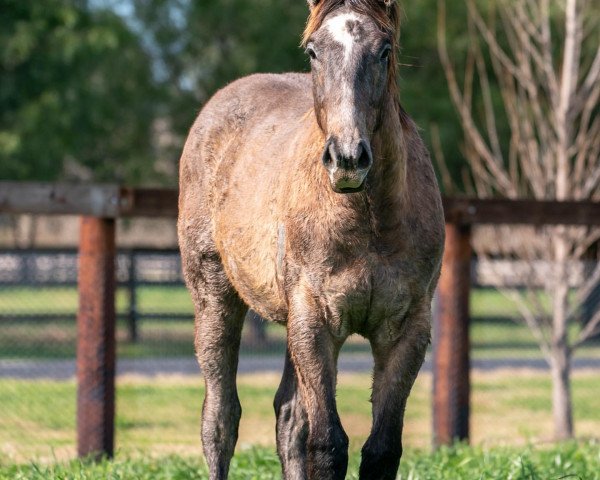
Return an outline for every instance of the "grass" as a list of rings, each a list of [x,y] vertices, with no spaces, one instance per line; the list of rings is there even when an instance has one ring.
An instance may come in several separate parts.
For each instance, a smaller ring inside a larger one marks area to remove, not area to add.
[[[64,479],[127,478],[207,478],[200,460],[199,429],[203,387],[198,377],[137,378],[130,376],[118,378],[116,428],[117,460],[96,465],[62,462],[75,456],[75,411],[76,389],[74,381],[0,380],[0,478],[60,478]],[[473,381],[471,438],[476,447],[471,449],[463,446],[430,454],[428,450],[431,436],[431,375],[419,375],[408,404],[404,438],[408,451],[402,466],[402,479],[508,478],[519,479],[598,478],[600,446],[592,441],[578,444],[547,445],[552,435],[550,378],[546,373],[529,371],[500,371],[489,373],[474,371]],[[233,466],[232,478],[281,478],[274,450],[274,421],[272,401],[278,381],[276,374],[244,375],[239,380],[243,414],[237,453]],[[514,307],[497,292],[490,290],[475,290],[470,301],[474,321],[470,327],[474,358],[541,357],[528,329],[510,320],[515,314]],[[44,359],[74,357],[76,332],[74,321],[49,322],[4,321],[0,326],[0,359],[11,358]],[[135,344],[127,343],[125,322],[118,325],[118,358],[193,356],[193,326],[191,321],[142,321],[140,325],[141,340]],[[344,374],[340,376],[338,403],[341,417],[351,442],[351,451],[358,452],[370,430],[369,376]],[[77,303],[76,291],[70,287],[46,290],[6,289],[0,290],[0,313],[48,313],[75,312]],[[576,371],[573,380],[576,432],[580,438],[597,438],[600,425],[598,406],[600,379],[596,372]],[[188,313],[192,307],[184,288],[144,287],[138,291],[140,308],[146,312],[158,312],[165,309],[178,313]],[[273,340],[268,353],[281,354],[284,348],[285,330],[275,325],[269,325],[269,336]],[[369,352],[368,344],[352,336],[344,352]],[[600,356],[600,344],[592,343],[579,353],[586,356]],[[126,291],[120,290],[117,297],[117,309],[123,314],[127,308]],[[359,456],[353,454],[351,471],[356,472]],[[35,458],[36,463],[18,466],[22,462]],[[532,442],[544,448],[531,448]]]
[[[404,453],[398,477],[403,480],[443,480],[472,479],[488,480],[497,479],[526,480],[577,479],[600,480],[600,444],[591,441],[584,443],[565,443],[546,448],[538,448],[531,446],[524,448],[473,448],[463,445],[440,449],[433,453],[410,449]],[[72,480],[196,480],[208,478],[206,467],[198,457],[165,456],[155,457],[140,455],[130,457],[118,455],[116,461],[105,460],[97,464],[75,461],[50,465],[42,465],[35,463],[24,465],[0,464],[0,480],[47,480],[51,479]],[[273,480],[281,478],[279,462],[273,449],[255,448],[238,453],[233,459],[229,479],[234,480]],[[356,451],[350,455],[347,479],[356,479],[361,456]]]
[[[200,378],[175,376],[152,378],[130,377],[118,378],[116,430],[117,459],[95,465],[77,462],[63,463],[75,456],[75,414],[76,386],[74,381],[0,380],[0,479],[179,479],[208,478],[200,454],[199,434],[200,414],[204,390]],[[593,440],[555,445],[548,442],[552,434],[550,377],[546,373],[529,371],[473,372],[471,437],[474,447],[459,446],[430,453],[431,423],[431,374],[420,374],[407,407],[404,441],[407,448],[401,468],[401,479],[544,479],[575,478],[600,480],[600,444]],[[244,375],[238,380],[243,412],[237,453],[232,465],[232,479],[259,479],[280,478],[279,465],[274,450],[274,420],[272,401],[279,380],[275,374]],[[518,315],[514,306],[495,290],[476,289],[471,296],[473,358],[541,357],[536,344],[527,328],[510,320]],[[52,322],[4,321],[0,326],[0,359],[13,358],[40,359],[75,357],[76,328],[72,320]],[[193,326],[191,321],[141,321],[139,327],[141,338],[135,345],[126,341],[127,326],[123,321],[118,324],[118,358],[193,356]],[[342,421],[350,439],[351,457],[349,478],[356,478],[360,448],[371,428],[368,374],[342,374],[339,381],[338,404]],[[30,289],[24,288],[0,289],[0,313],[22,314],[31,313],[74,314],[78,306],[75,288]],[[576,432],[580,438],[598,438],[600,415],[598,404],[600,378],[595,371],[576,371],[573,378],[573,389]],[[142,312],[191,313],[192,306],[184,287],[140,287],[137,301]],[[271,323],[268,327],[272,342],[267,353],[282,354],[285,343],[285,330]],[[345,348],[346,353],[370,351],[365,341],[352,337]],[[117,310],[124,315],[128,307],[127,291],[120,288],[117,294]],[[600,343],[590,343],[579,354],[600,357]],[[247,348],[245,354],[257,353]],[[21,463],[35,458],[35,463]]]
[[[514,305],[494,289],[475,289],[471,297],[471,309],[473,320],[471,328],[473,358],[498,358],[517,357],[540,358],[541,354],[528,328],[511,320],[518,315]],[[0,326],[0,358],[36,359],[53,358],[71,358],[75,357],[76,329],[72,318],[50,322],[14,321],[3,320]],[[140,341],[133,343],[127,342],[127,325],[125,321],[118,321],[118,358],[129,358],[168,356],[193,356],[193,322],[184,320],[143,320],[139,322]],[[77,291],[73,288],[32,289],[19,287],[0,289],[0,314],[59,314],[69,312],[74,315],[77,308]],[[167,287],[145,286],[138,289],[138,303],[140,312],[155,313],[166,310],[178,314],[192,314],[192,305],[185,287]],[[267,327],[271,341],[268,349],[259,352],[251,348],[245,348],[244,353],[281,354],[285,348],[285,330],[270,323]],[[344,351],[369,353],[369,344],[353,336]],[[128,303],[126,289],[119,289],[117,293],[117,311],[122,314],[127,313]],[[585,346],[579,351],[579,355],[600,357],[600,344],[596,342]]]
[[[141,450],[154,455],[181,454],[200,454],[199,436],[200,414],[204,391],[200,377],[169,377],[159,378],[124,377],[117,380],[116,446],[125,456]],[[42,462],[72,458],[75,452],[75,381],[44,381],[0,380],[0,456],[15,462],[35,458]],[[507,445],[524,445],[529,442],[550,441],[552,433],[550,398],[550,379],[544,373],[506,371],[491,373],[475,372],[473,376],[472,417],[472,439],[475,444],[490,446]],[[238,382],[243,411],[238,446],[240,452],[255,447],[273,448],[275,427],[272,403],[279,378],[273,374],[241,375]],[[340,374],[338,391],[338,406],[344,427],[350,439],[351,449],[358,451],[368,435],[371,424],[369,396],[370,376],[365,374]],[[406,447],[425,449],[429,447],[431,435],[431,374],[420,374],[407,405],[404,439]],[[597,405],[600,380],[596,372],[576,372],[573,380],[576,432],[580,438],[597,438],[600,430],[600,415]]]
[[[5,313],[23,314],[30,313],[51,313],[76,312],[78,303],[77,291],[75,287],[3,287],[0,293],[0,312]],[[137,288],[137,298],[141,311],[154,312],[167,310],[174,313],[193,313],[193,306],[189,294],[184,286],[142,286]],[[509,318],[518,316],[518,311],[514,304],[493,288],[479,288],[472,291],[471,308],[472,315],[476,317],[484,317]],[[126,313],[128,306],[128,293],[126,288],[118,288],[117,293],[117,312]]]

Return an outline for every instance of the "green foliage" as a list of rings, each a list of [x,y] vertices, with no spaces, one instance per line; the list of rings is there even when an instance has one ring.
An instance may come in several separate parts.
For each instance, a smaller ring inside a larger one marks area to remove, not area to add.
[[[587,443],[566,443],[547,448],[526,447],[522,449],[508,448],[489,449],[473,448],[463,445],[441,449],[434,453],[408,450],[404,455],[398,478],[414,480],[502,479],[525,480],[542,480],[564,478],[595,480],[600,479],[600,445],[591,441]],[[23,480],[45,480],[52,479],[75,480],[113,479],[126,480],[177,480],[208,479],[206,469],[202,461],[196,458],[185,458],[174,456],[158,458],[143,457],[135,458],[120,458],[114,461],[105,460],[97,464],[76,461],[66,464],[47,466],[32,464],[23,466],[9,465],[0,468],[0,479]],[[236,455],[232,463],[230,476],[232,480],[264,480],[281,478],[280,468],[275,451],[257,448],[244,451]],[[356,479],[360,458],[359,453],[354,453],[350,458],[348,479]]]
[[[0,178],[22,180],[56,180],[70,177],[97,180],[120,180],[135,183],[151,176],[152,169],[148,161],[152,152],[151,128],[156,109],[153,98],[155,90],[152,80],[150,58],[141,47],[139,39],[114,12],[101,10],[92,11],[76,1],[62,0],[29,1],[15,0],[0,0],[0,167]]]
[[[158,169],[167,164],[169,177],[162,180],[174,184],[174,170],[185,136],[199,110],[215,91],[237,78],[257,72],[309,71],[308,62],[298,43],[309,11],[304,0],[131,0],[119,1],[46,0],[42,1],[0,0],[0,179],[49,180],[68,178],[145,183],[158,180]],[[437,50],[437,20],[438,0],[422,0],[418,2],[402,2],[403,13],[399,79],[402,104],[422,129],[423,137],[433,151],[432,134],[439,132],[441,150],[456,181],[463,169],[462,130],[450,98]],[[446,23],[449,52],[460,78],[471,39],[468,34],[466,2],[448,2]],[[481,14],[492,19],[497,3],[479,0]],[[502,101],[494,77],[490,77],[493,103],[500,108]],[[152,129],[159,119],[166,135],[160,141],[153,138]],[[498,120],[501,139],[506,143],[509,133],[504,117]],[[482,111],[480,96],[475,90],[473,98],[476,115]]]
[[[401,32],[400,79],[400,92],[402,104],[422,130],[421,134],[428,145],[433,158],[433,136],[437,129],[442,152],[449,168],[455,178],[459,178],[460,172],[464,165],[464,160],[461,152],[462,142],[462,131],[448,92],[446,80],[439,60],[437,46],[437,20],[438,0],[422,0],[418,2],[402,2],[404,13],[404,20]],[[466,2],[452,2],[451,16],[447,19],[449,34],[458,40],[450,46],[451,53],[457,56],[469,47],[465,30]]]
[[[259,72],[278,72],[306,70],[308,65],[299,46],[300,38],[308,10],[305,2],[296,0],[207,0],[199,1],[149,0],[133,0],[137,19],[142,27],[142,34],[152,45],[159,59],[158,72],[165,90],[170,93],[168,106],[172,125],[179,134],[185,134],[203,103],[219,88],[240,77]]]

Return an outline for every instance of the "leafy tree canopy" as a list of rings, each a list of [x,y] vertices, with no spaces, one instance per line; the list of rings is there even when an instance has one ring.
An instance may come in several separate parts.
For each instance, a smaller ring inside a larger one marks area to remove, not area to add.
[[[0,0],[0,156],[0,178],[18,180],[54,180],[68,178],[80,178],[101,181],[124,181],[134,184],[152,177],[152,124],[156,114],[154,98],[156,92],[151,73],[151,60],[140,44],[139,39],[116,13],[104,10],[89,10],[83,2],[64,0],[28,1],[18,0]]]

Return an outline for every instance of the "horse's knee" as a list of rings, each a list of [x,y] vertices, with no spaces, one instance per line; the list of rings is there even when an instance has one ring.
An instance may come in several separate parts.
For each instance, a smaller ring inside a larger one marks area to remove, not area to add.
[[[207,396],[205,399],[202,418],[202,443],[205,456],[209,469],[211,480],[226,480],[228,473],[230,461],[234,452],[238,437],[238,428],[241,415],[241,406],[236,394],[233,398],[223,402],[221,398]]]
[[[295,401],[291,401],[276,407],[276,425],[278,437],[283,434],[286,438],[288,443],[296,443],[300,441],[306,442],[308,428],[308,423],[304,412]]]
[[[278,451],[282,454],[291,452],[285,452],[282,450],[293,450],[292,455],[301,455],[305,450],[305,444],[307,439],[308,429],[308,424],[307,419],[299,398],[295,396],[288,398],[277,396],[275,398],[274,405],[276,416],[276,427]]]
[[[284,401],[276,397],[274,403],[274,408],[278,427],[281,425],[285,425],[293,421],[294,413],[294,403],[291,401],[284,402]]]
[[[237,429],[242,413],[242,409],[236,392],[227,393],[213,396],[208,391],[204,401],[203,410],[203,430],[208,430],[214,437],[225,436],[231,436],[233,429],[237,434]]]
[[[367,441],[362,450],[361,455],[360,473],[359,476],[360,480],[392,480],[396,478],[397,472],[402,454],[402,446],[401,442],[394,442],[378,443]]]
[[[348,447],[349,443],[348,438],[340,424],[331,428],[322,425],[310,434],[307,442],[308,470],[309,479],[322,479],[333,480],[344,479],[346,474],[348,462]]]

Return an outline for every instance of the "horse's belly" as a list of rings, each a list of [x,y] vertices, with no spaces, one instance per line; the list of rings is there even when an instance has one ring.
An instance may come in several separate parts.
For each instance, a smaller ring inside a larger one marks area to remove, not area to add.
[[[276,268],[277,243],[276,234],[276,228],[268,222],[250,221],[251,215],[243,216],[224,213],[217,216],[215,224],[215,242],[225,270],[230,281],[244,302],[252,309],[264,318],[275,322],[285,322],[287,315],[287,308],[278,284]]]

